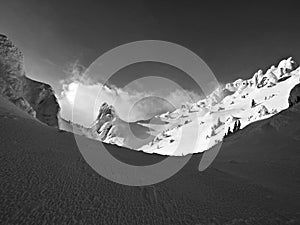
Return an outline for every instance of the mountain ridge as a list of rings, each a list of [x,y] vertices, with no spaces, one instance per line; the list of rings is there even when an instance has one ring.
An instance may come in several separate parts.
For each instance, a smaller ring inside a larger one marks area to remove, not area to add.
[[[265,73],[259,69],[253,76],[248,79],[238,79],[232,82],[219,87],[205,98],[197,102],[191,103],[183,103],[181,107],[172,112],[167,112],[144,121],[137,121],[133,123],[128,123],[119,118],[114,110],[114,115],[104,122],[100,112],[94,123],[91,127],[84,130],[85,135],[104,142],[118,145],[137,150],[141,150],[150,153],[156,153],[164,155],[173,155],[175,150],[180,143],[183,136],[190,136],[197,138],[190,130],[197,132],[199,126],[203,134],[200,133],[200,140],[203,146],[195,145],[194,149],[188,151],[175,153],[181,155],[204,151],[216,144],[222,141],[227,131],[234,129],[235,120],[231,118],[239,118],[240,129],[256,121],[268,118],[287,108],[297,101],[298,91],[296,87],[300,81],[300,68],[293,59],[290,57],[280,61],[277,66],[272,65]],[[133,126],[142,128],[139,132],[135,132]],[[104,106],[113,109],[115,108],[104,103],[100,108]],[[143,133],[143,138],[138,136],[134,133]],[[182,128],[186,134],[182,133]]]

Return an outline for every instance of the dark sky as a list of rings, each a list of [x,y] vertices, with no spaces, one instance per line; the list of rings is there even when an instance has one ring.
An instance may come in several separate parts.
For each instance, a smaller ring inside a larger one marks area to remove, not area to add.
[[[168,41],[183,45],[196,53],[208,64],[220,82],[224,83],[240,77],[248,78],[260,68],[264,69],[290,55],[300,62],[300,25],[299,1],[282,1],[278,2],[272,1],[261,2],[247,1],[145,1],[141,0],[133,1],[105,1],[101,0],[91,1],[75,1],[9,0],[5,1],[1,0],[0,7],[0,33],[6,34],[21,48],[25,55],[25,66],[31,77],[48,82],[58,91],[58,81],[64,78],[66,69],[69,64],[76,61],[87,66],[103,53],[122,44],[134,41],[152,39]]]

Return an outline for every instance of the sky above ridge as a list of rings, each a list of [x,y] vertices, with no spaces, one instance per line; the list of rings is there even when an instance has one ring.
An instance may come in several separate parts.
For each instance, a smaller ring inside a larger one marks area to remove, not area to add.
[[[131,1],[62,1],[54,0],[50,1],[34,0],[21,1],[11,0],[2,0],[0,4],[0,33],[6,34],[24,53],[26,70],[29,77],[51,84],[58,95],[63,89],[62,84],[72,76],[74,64],[87,67],[102,54],[122,44],[142,40],[162,40],[172,42],[183,46],[194,52],[203,59],[214,73],[220,83],[230,82],[238,78],[250,78],[259,68],[266,69],[280,60],[292,55],[296,61],[300,61],[300,16],[298,8],[298,1],[265,1],[246,1],[145,1],[141,0]],[[154,75],[170,77],[185,89],[194,92],[198,92],[190,79],[186,78],[186,74],[171,66],[152,63],[145,64],[123,69],[111,84],[117,88],[122,88],[128,79],[135,79],[139,76]],[[169,89],[161,85],[154,86],[152,91]],[[175,91],[170,89],[169,94]]]

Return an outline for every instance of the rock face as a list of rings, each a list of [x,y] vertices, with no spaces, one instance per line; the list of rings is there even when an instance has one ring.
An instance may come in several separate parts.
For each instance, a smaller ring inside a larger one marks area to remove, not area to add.
[[[112,129],[113,125],[113,123],[117,117],[115,110],[113,106],[106,104],[108,103],[103,103],[100,108],[99,111],[99,113],[95,122],[92,126],[92,129],[94,134],[98,134],[98,139],[99,137],[101,141],[103,141],[108,137],[108,133],[112,133],[109,131]]]
[[[58,102],[50,85],[32,80],[26,76],[24,66],[24,59],[23,55],[15,45],[4,35],[0,35],[0,94],[11,101],[20,108],[49,126],[58,127],[58,120],[57,116],[60,109]]]
[[[36,81],[33,80],[26,77],[24,84],[24,94],[25,98],[36,112],[36,118],[50,126],[57,127],[58,127],[58,120],[57,116],[59,112],[60,108],[56,98],[53,90],[50,85]]]
[[[300,102],[300,84],[297,85],[291,90],[288,101],[289,103],[289,107],[291,107],[295,105]]]
[[[228,83],[216,89],[211,95],[207,96],[205,101],[201,101],[207,105],[212,105],[212,106],[217,104],[225,98],[231,95],[236,97],[240,95],[245,89],[250,88],[252,89],[255,88],[259,89],[265,87],[271,87],[275,86],[279,83],[288,79],[292,76],[299,74],[300,68],[297,68],[296,62],[290,56],[289,58],[281,60],[277,66],[272,65],[265,73],[260,69],[254,74],[252,78],[244,80],[240,78],[234,81],[235,82]],[[247,98],[244,94],[243,98]]]
[[[293,74],[291,73],[296,71],[297,66],[296,62],[291,58],[293,57],[289,57],[289,58],[281,60],[277,66],[272,65],[265,73],[260,69],[254,74],[252,78],[247,80],[239,79],[231,83],[226,83],[225,88],[232,92],[236,92],[236,91],[240,92],[247,87],[252,87],[261,88],[267,86],[265,87],[270,87],[274,86],[279,82],[283,81]]]

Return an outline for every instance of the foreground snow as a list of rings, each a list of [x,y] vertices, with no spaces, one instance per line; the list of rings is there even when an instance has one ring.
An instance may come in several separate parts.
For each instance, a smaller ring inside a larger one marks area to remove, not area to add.
[[[161,183],[140,187],[125,186],[112,182],[97,174],[82,156],[72,133],[59,131],[41,123],[0,96],[0,141],[0,218],[1,224],[150,224],[204,224],[225,224],[230,225],[245,224],[249,225],[266,224],[299,224],[300,192],[299,186],[300,160],[299,150],[300,140],[300,104],[271,118],[254,123],[225,140],[218,155],[209,168],[202,172],[197,171],[198,165],[204,154],[194,154],[189,162],[175,175]],[[104,147],[94,140],[79,136],[78,138],[85,139],[86,147],[89,152],[109,150],[118,160],[137,166],[137,170],[142,166],[151,165],[161,161],[165,157],[155,154],[147,154],[108,144]],[[105,167],[110,171],[115,171],[115,166]],[[114,174],[118,177],[122,175],[121,171]],[[169,157],[175,160],[179,157]]]

